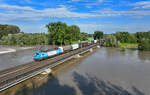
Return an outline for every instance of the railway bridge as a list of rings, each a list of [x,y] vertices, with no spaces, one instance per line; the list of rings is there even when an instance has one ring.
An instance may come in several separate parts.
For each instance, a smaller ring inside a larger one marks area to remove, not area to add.
[[[0,91],[2,91],[17,84],[22,82],[43,72],[47,69],[50,69],[60,64],[65,61],[74,57],[75,56],[88,51],[92,49],[92,48],[96,48],[99,44],[98,42],[97,44],[93,44],[86,47],[80,48],[76,50],[72,51],[59,55],[55,56],[45,60],[41,61],[32,62],[22,65],[8,69],[1,71],[0,72]]]

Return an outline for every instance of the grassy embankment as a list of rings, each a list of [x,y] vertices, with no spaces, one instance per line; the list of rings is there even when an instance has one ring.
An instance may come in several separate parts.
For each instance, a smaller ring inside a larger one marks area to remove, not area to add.
[[[138,44],[136,43],[121,43],[120,46],[121,48],[125,48],[126,50],[126,48],[131,49],[138,49]]]

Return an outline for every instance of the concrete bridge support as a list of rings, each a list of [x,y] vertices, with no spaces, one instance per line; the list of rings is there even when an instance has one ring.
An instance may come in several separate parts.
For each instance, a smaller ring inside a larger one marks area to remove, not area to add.
[[[100,48],[100,45],[97,45],[97,48]]]
[[[92,47],[91,49],[89,49],[90,52],[94,52],[93,51]]]
[[[74,56],[76,57],[74,58],[78,58],[81,57],[80,54],[78,54]]]
[[[44,72],[40,73],[44,75],[47,74],[51,73],[53,71],[49,68],[45,70],[44,71]]]

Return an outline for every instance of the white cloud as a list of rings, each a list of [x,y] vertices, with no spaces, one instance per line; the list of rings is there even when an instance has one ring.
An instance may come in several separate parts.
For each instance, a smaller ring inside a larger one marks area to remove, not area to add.
[[[107,17],[113,17],[126,16],[130,16],[134,17],[139,16],[145,16],[150,15],[150,11],[137,11],[139,10],[135,11],[116,11],[109,9],[107,9],[96,11],[92,13],[82,13],[74,12],[70,9],[72,8],[68,8],[64,6],[60,6],[59,8],[50,8],[40,9],[36,9],[31,7],[25,6],[24,7],[20,6],[13,5],[1,4],[0,7],[0,21],[10,21],[14,20],[29,21],[39,20],[51,18],[90,18]]]
[[[117,24],[113,24],[115,23],[111,24],[110,22],[110,24],[106,23],[108,24],[102,24],[104,23],[100,24],[78,24],[79,28],[80,26],[81,32],[94,33],[94,31],[98,30],[103,31],[105,32],[103,33],[111,34],[109,33],[114,33],[118,31],[127,31],[131,33],[140,32],[142,32],[150,30],[150,28],[148,24],[132,24],[134,23],[126,25],[124,24],[121,25]]]
[[[7,10],[5,9],[10,10],[15,10],[28,11],[34,11],[34,9],[30,7],[22,7],[13,5],[12,7],[12,5],[2,4],[0,5],[0,9],[2,9]]]
[[[107,0],[103,1],[105,0],[101,0],[91,1],[87,0],[85,5],[87,8],[91,8],[97,6],[98,6]]]
[[[138,8],[146,9],[150,8],[150,1],[142,1],[138,2],[134,3],[136,4],[131,4],[131,6],[134,6],[134,9],[140,9]]]
[[[92,17],[96,17],[96,15],[87,13],[81,13],[73,12],[66,8],[67,7],[62,6],[59,8],[47,8],[39,10],[29,7],[14,6],[5,4],[6,5],[2,4],[4,5],[0,5],[0,9],[2,10],[6,10],[0,13],[0,18],[1,16],[0,20],[40,20],[46,18],[83,18]]]
[[[137,17],[141,16],[141,17],[150,15],[150,11],[138,10],[133,10],[121,11],[117,11],[107,8],[108,9],[98,10],[100,11],[95,11],[95,14],[96,12],[99,16],[106,17],[115,17],[126,16]]]

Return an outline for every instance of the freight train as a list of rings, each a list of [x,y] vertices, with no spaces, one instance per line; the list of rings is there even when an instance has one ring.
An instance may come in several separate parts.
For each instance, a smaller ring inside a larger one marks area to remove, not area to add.
[[[97,43],[97,40],[94,40],[90,42],[85,42],[78,44],[74,44],[67,46],[59,47],[55,50],[49,51],[39,51],[35,53],[33,57],[35,61],[38,61],[50,58],[51,57],[64,53],[74,50],[84,47],[85,47],[92,44]]]

